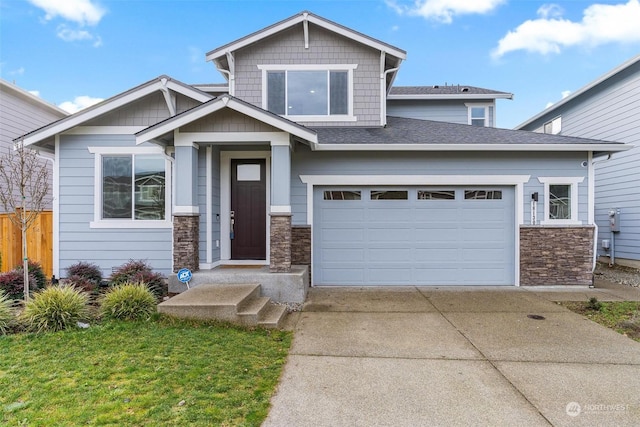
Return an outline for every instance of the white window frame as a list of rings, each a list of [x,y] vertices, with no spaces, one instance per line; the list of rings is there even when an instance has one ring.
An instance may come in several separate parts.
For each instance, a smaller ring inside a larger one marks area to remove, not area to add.
[[[585,177],[539,177],[538,181],[544,185],[544,219],[539,223],[542,225],[581,225],[583,222],[578,220],[578,206],[579,208],[578,198],[579,190],[578,185],[584,181]],[[571,219],[550,219],[550,195],[549,186],[552,185],[570,185],[571,211]]]
[[[354,83],[353,74],[358,65],[356,64],[287,64],[283,65],[271,64],[265,65],[257,65],[258,69],[262,71],[262,108],[267,110],[267,73],[270,71],[281,71],[285,72],[292,71],[346,71],[348,74],[348,113],[344,115],[287,115],[285,109],[285,114],[281,116],[294,121],[309,122],[347,122],[356,121],[357,117],[353,115],[354,95]]]
[[[492,127],[493,125],[490,120],[489,108],[493,106],[493,104],[485,103],[464,103],[467,108],[467,124],[472,125],[472,108],[484,108],[484,123],[485,121],[484,127]],[[473,119],[478,119],[477,117]]]
[[[91,228],[172,228],[171,214],[172,196],[172,158],[166,155],[162,147],[88,147],[88,151],[94,155],[94,220],[89,224]],[[103,200],[102,183],[102,163],[103,156],[116,156],[118,155],[162,155],[165,159],[165,220],[159,220],[111,219],[102,219],[102,204]]]

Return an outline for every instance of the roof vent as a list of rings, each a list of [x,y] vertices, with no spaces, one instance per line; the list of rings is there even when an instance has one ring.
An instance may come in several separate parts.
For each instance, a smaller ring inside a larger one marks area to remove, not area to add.
[[[439,87],[439,85],[434,85],[433,87],[434,89],[438,89]]]
[[[467,87],[463,87],[461,90],[461,92],[469,92],[469,88]]]

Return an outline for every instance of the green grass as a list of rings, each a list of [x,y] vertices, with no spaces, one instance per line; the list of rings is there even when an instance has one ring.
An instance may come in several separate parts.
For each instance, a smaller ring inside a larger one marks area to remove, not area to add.
[[[588,308],[589,302],[563,302],[562,305],[575,312],[581,314],[594,321],[602,325],[612,329],[633,339],[640,342],[640,302],[629,301],[617,302],[600,302],[601,306],[600,310],[592,310]],[[636,320],[636,327],[631,327],[626,323],[632,319]]]
[[[53,333],[0,336],[0,426],[72,426],[76,425],[179,426],[259,426],[267,415],[270,397],[274,391],[291,342],[291,333],[277,331],[251,330],[219,324],[161,318],[151,322],[106,322],[84,330],[70,330]]]

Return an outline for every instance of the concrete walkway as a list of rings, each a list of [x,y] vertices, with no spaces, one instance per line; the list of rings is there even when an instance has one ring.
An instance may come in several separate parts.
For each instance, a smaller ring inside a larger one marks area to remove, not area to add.
[[[452,288],[312,288],[302,313],[290,318],[296,336],[268,417],[263,426],[470,426],[592,426],[597,425],[640,426],[640,344],[569,311],[552,301],[565,300],[584,300],[593,295],[600,300],[640,299],[640,290],[611,284],[596,289]],[[529,315],[543,316],[544,320],[532,319]]]

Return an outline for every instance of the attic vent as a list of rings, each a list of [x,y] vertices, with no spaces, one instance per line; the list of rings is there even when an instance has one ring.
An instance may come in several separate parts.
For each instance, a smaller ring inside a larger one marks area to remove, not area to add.
[[[439,87],[439,85],[434,85],[433,87],[434,89],[438,89]]]
[[[461,92],[469,92],[469,88],[467,87],[463,87],[461,90]]]

